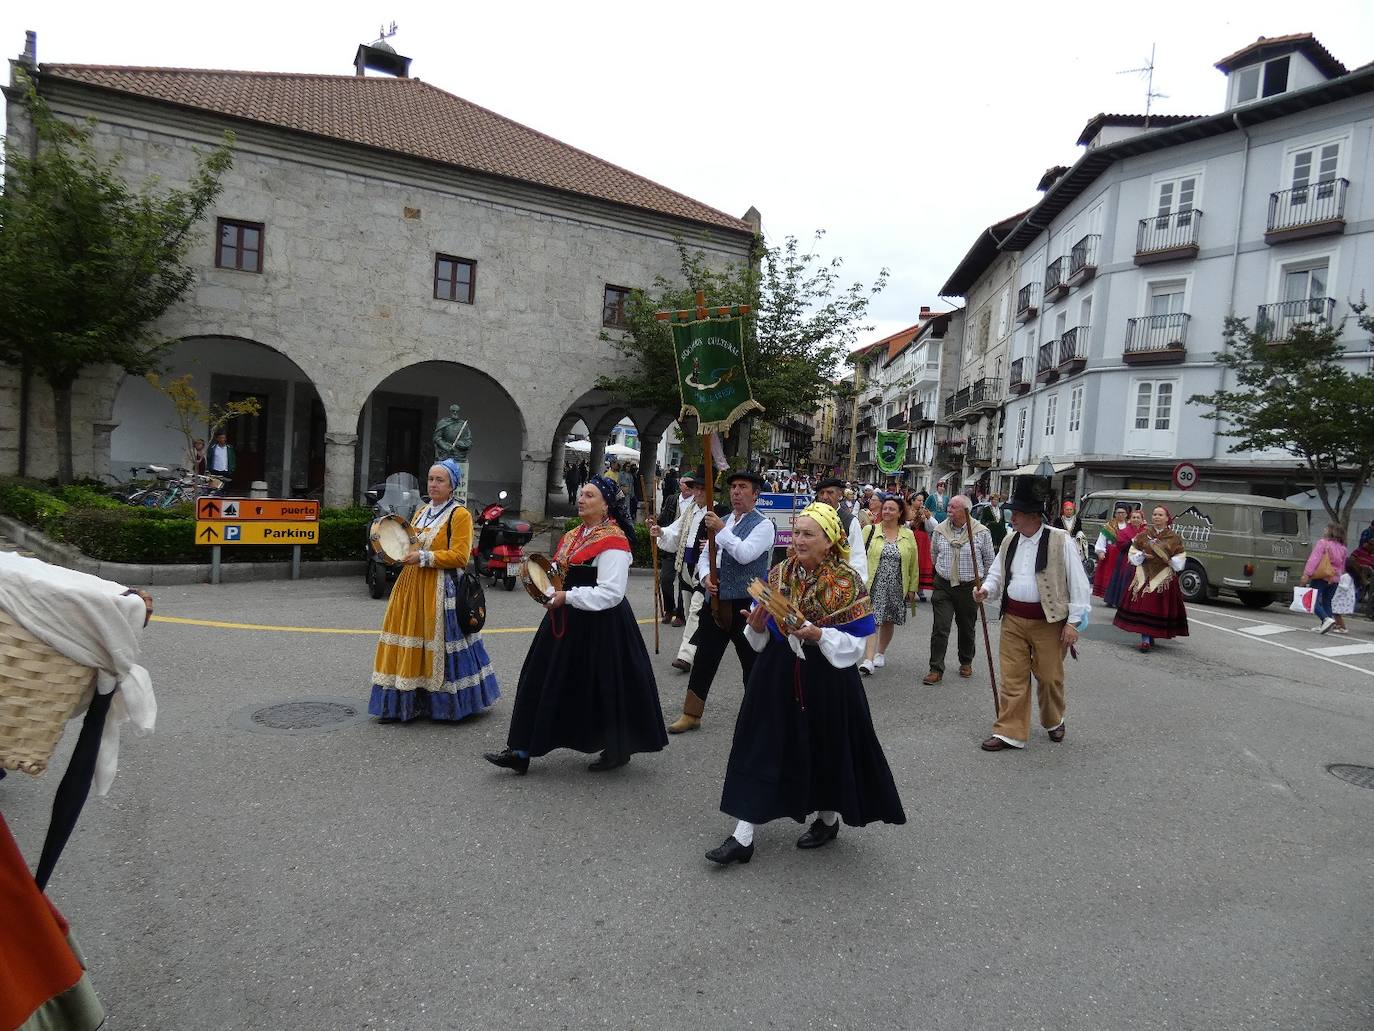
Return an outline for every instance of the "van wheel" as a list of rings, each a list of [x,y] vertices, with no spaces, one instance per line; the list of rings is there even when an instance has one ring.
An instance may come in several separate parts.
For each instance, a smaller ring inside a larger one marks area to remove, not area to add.
[[[1274,601],[1274,597],[1270,593],[1247,590],[1238,590],[1237,595],[1243,606],[1249,609],[1264,609]]]
[[[1206,599],[1208,586],[1206,572],[1200,564],[1189,560],[1182,572],[1178,574],[1179,584],[1185,603],[1197,603]]]

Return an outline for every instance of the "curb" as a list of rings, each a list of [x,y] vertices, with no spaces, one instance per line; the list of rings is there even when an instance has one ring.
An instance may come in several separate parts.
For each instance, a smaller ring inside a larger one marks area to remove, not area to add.
[[[211,563],[179,564],[138,564],[111,562],[91,558],[74,548],[51,540],[39,531],[10,517],[0,516],[0,533],[45,561],[104,578],[121,584],[160,585],[209,584]],[[221,582],[227,583],[290,579],[291,562],[222,563],[220,568]],[[360,560],[302,561],[300,565],[301,579],[308,579],[338,576],[362,576],[366,565]]]

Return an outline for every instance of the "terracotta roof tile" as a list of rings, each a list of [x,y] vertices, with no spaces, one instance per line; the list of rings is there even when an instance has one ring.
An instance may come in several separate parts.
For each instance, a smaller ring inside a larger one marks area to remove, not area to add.
[[[1348,73],[1348,69],[1339,61],[1309,32],[1272,37],[1263,37],[1220,60],[1213,66],[1227,74],[1234,69],[1294,50],[1302,52],[1330,79]]]
[[[46,64],[41,69],[43,75],[294,131],[344,141],[739,232],[752,233],[750,224],[489,110],[416,79],[192,69]]]

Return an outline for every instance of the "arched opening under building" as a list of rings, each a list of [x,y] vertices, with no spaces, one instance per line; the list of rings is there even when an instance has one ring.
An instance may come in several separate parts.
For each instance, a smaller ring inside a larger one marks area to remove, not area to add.
[[[264,481],[273,496],[320,496],[324,481],[326,413],[313,381],[294,361],[267,345],[236,337],[210,336],[181,339],[168,351],[162,376],[165,381],[189,374],[200,401],[212,407],[255,397],[261,407],[258,415],[236,418],[223,428],[237,458],[229,492],[246,494],[254,481]],[[152,464],[188,466],[189,457],[172,402],[142,377],[126,375],[115,398],[112,419],[117,424],[110,436],[110,471],[123,479],[131,468]],[[208,427],[199,426],[196,436],[207,437]]]
[[[429,466],[436,460],[435,431],[441,420],[449,418],[451,404],[459,405],[459,418],[466,420],[471,434],[467,491],[468,500],[491,501],[502,489],[509,492],[512,507],[527,508],[520,496],[525,429],[522,414],[510,395],[491,377],[472,367],[448,361],[427,361],[406,367],[387,376],[371,393],[359,415],[356,478],[360,497],[369,485],[381,482],[395,472],[411,472],[423,483]]]

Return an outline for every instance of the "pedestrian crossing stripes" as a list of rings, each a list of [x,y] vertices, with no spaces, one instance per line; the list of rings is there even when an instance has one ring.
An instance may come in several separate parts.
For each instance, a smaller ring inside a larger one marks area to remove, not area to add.
[[[1374,654],[1374,643],[1363,643],[1329,647],[1312,648],[1308,650],[1314,654],[1327,657],[1344,656],[1363,654]]]
[[[1290,632],[1300,629],[1296,627],[1262,623],[1252,626],[1239,628],[1239,632],[1252,636],[1261,637]]]

